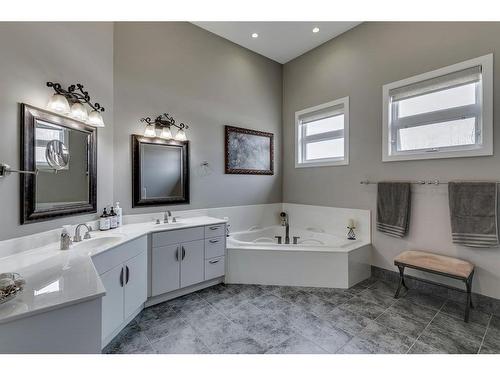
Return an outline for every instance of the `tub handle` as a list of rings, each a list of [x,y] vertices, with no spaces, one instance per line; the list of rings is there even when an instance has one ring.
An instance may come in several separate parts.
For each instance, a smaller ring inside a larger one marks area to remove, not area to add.
[[[212,260],[208,262],[211,264],[215,264],[219,262],[221,260],[219,259],[215,259],[217,260]]]
[[[275,236],[276,240],[277,238],[278,244],[282,244],[282,236]]]
[[[218,243],[220,241],[218,240],[212,239],[208,241],[213,244],[215,243]]]

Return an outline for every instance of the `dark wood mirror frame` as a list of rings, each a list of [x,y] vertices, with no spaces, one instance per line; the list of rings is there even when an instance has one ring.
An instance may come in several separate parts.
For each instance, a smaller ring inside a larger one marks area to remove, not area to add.
[[[161,138],[152,138],[134,134],[131,136],[132,142],[132,185],[133,189],[132,196],[132,207],[157,206],[183,204],[190,204],[189,164],[189,141],[166,140]],[[140,145],[142,144],[147,144],[171,146],[175,146],[182,149],[182,154],[183,166],[182,170],[184,185],[182,190],[183,192],[183,197],[179,198],[165,198],[143,199],[141,197],[141,166]]]
[[[36,168],[35,161],[35,128],[37,119],[75,130],[81,131],[89,134],[90,138],[89,146],[89,161],[88,165],[89,185],[89,199],[88,203],[81,203],[64,205],[64,207],[59,207],[42,210],[36,210],[36,176],[31,174],[21,174],[21,224],[31,223],[50,220],[60,217],[97,212],[97,132],[96,128],[70,118],[24,104],[20,105],[21,114],[21,169],[33,172]]]

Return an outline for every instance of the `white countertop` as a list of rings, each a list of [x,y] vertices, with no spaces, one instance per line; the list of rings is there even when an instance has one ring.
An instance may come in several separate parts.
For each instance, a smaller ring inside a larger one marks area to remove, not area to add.
[[[142,223],[125,225],[119,228],[102,232],[95,231],[91,233],[92,239],[75,244],[67,251],[60,251],[59,242],[39,247],[34,242],[33,249],[8,256],[0,259],[0,273],[7,272],[17,272],[27,281],[22,293],[11,301],[0,305],[0,324],[66,306],[101,297],[105,294],[105,290],[93,264],[92,257],[122,244],[150,233],[216,224],[225,223],[225,220],[206,216],[200,216],[189,218],[182,218],[179,223],[167,224]]]

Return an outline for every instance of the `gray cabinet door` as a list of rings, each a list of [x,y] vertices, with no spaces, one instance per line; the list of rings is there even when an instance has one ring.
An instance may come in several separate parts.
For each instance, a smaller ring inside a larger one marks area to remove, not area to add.
[[[181,244],[181,280],[180,284],[181,288],[201,282],[204,280],[204,240],[199,240],[197,241],[187,242]]]
[[[143,251],[143,252],[125,263],[125,291],[124,310],[125,318],[129,317],[129,316],[141,307],[147,298],[147,251]]]
[[[151,286],[152,296],[160,295],[180,288],[180,269],[181,249],[181,245],[177,244],[176,245],[172,245],[160,247],[156,247],[152,249],[152,265]]]

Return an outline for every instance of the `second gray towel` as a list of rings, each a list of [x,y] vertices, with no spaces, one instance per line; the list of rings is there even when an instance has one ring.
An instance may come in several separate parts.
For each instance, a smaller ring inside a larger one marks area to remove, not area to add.
[[[407,233],[409,225],[411,196],[410,183],[398,182],[378,182],[377,205],[377,230],[391,236],[399,238],[404,237]]]
[[[497,215],[497,183],[493,182],[450,182],[448,186],[450,215],[451,219],[452,239],[453,243],[474,247],[484,248],[497,246],[499,242],[498,238]]]

